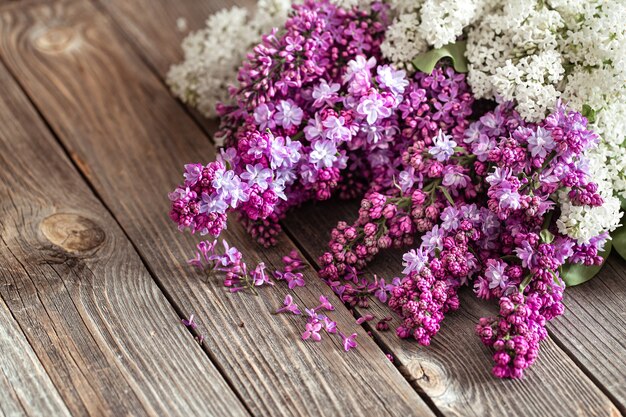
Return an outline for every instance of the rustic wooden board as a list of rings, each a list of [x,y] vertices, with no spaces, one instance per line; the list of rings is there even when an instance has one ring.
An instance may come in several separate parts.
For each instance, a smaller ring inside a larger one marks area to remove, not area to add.
[[[249,415],[241,403],[186,329],[141,262],[139,257],[115,221],[94,196],[78,173],[72,166],[31,105],[4,68],[0,66],[0,206],[0,293],[67,406],[73,415],[204,415]],[[44,390],[32,397],[37,413],[43,413],[53,405],[58,394],[49,387],[48,376],[40,375],[38,382]],[[3,334],[11,330],[12,322],[0,320]],[[18,369],[24,364],[3,361],[3,367]],[[42,372],[33,364],[32,376],[24,375],[25,380],[35,378]],[[32,359],[26,348],[21,359],[25,362]],[[2,355],[9,354],[8,359],[19,359],[1,347]],[[13,347],[17,349],[23,342],[16,336]],[[46,415],[62,415],[63,409],[58,410]],[[49,396],[47,404],[41,402],[41,395]],[[8,375],[10,383],[16,375]]]
[[[167,192],[172,189],[185,161],[209,159],[213,153],[208,140],[150,70],[131,50],[114,30],[108,19],[87,2],[69,1],[50,6],[37,5],[11,10],[3,14],[0,53],[95,189],[120,223],[161,285],[178,308],[186,314],[195,313],[202,333],[207,335],[205,347],[254,415],[434,415],[378,347],[354,321],[349,312],[341,305],[331,316],[346,333],[358,328],[360,348],[347,354],[341,351],[336,337],[318,344],[298,341],[304,322],[301,317],[269,314],[281,304],[287,288],[263,289],[261,298],[246,294],[228,295],[213,276],[206,284],[183,263],[197,239],[179,233],[167,218]],[[272,250],[260,250],[234,221],[226,235],[227,239],[241,249],[250,261],[264,259],[270,269],[280,267],[280,257],[292,247],[285,238]],[[310,270],[307,274],[309,285],[295,293],[301,307],[316,305],[320,293],[332,295]]]
[[[626,272],[626,262],[615,253],[609,259],[607,264],[594,279],[582,285],[567,289],[564,302],[566,309],[564,315],[558,318],[549,328],[560,345],[569,352],[582,367],[605,388],[609,395],[613,397],[621,412],[626,414]]]
[[[551,339],[544,341],[539,358],[523,380],[509,381],[498,380],[489,374],[492,363],[490,351],[483,346],[473,331],[479,317],[494,314],[494,309],[478,301],[468,290],[461,294],[461,310],[448,315],[444,321],[440,332],[429,347],[421,347],[414,342],[399,340],[393,332],[376,332],[376,337],[395,357],[407,377],[429,396],[440,411],[445,415],[463,415],[554,416],[574,415],[595,416],[619,415],[619,411],[611,401]],[[358,208],[355,204],[331,202],[322,204],[310,204],[293,212],[285,222],[290,234],[314,260],[325,250],[329,234],[319,233],[319,229],[328,231],[341,219],[354,220]],[[382,277],[391,278],[401,271],[401,251],[391,251],[378,257],[365,273],[370,276],[375,273]],[[363,314],[370,312],[378,317],[393,316],[392,329],[399,321],[387,307],[377,302],[368,310],[359,310]]]
[[[3,300],[0,297],[0,415],[7,416],[70,416],[69,411],[50,379]]]
[[[616,295],[602,305],[604,310],[590,313],[584,306],[590,301],[584,296],[587,290],[575,289],[568,291],[566,305],[570,311],[551,326],[562,349],[576,353],[576,363],[593,374],[592,379],[597,380],[623,413],[626,372],[622,362],[618,368],[613,367],[613,361],[622,361],[626,357],[623,344],[618,344],[624,337],[623,315],[624,308],[623,287],[613,283],[608,287]],[[180,59],[179,39],[169,34],[155,42],[153,37],[145,35],[159,30],[158,22],[167,19],[141,19],[141,11],[148,6],[148,0],[138,0],[131,5],[121,0],[99,0],[114,17],[130,40],[135,43],[137,49],[163,78],[170,64]],[[286,224],[287,229],[300,231],[296,226],[305,224],[316,225],[315,229],[296,236],[296,239],[308,244],[309,253],[316,257],[325,246],[328,232],[335,222],[324,219],[324,223],[311,222],[308,213],[295,213]],[[476,310],[467,315],[459,329],[466,333],[467,348],[471,352],[480,351],[482,361],[476,362],[474,371],[482,375],[490,368],[489,354],[473,334],[473,326],[479,314],[486,314],[483,306],[466,296],[465,306],[471,305]],[[166,0],[157,0],[160,16],[181,16],[192,21],[205,10],[207,4],[212,2],[197,2],[185,8],[178,8]],[[583,334],[597,322],[598,318],[607,314],[613,317],[622,313],[622,320],[611,320],[607,327],[602,327],[602,334],[589,338],[589,333]],[[564,361],[570,368],[574,368],[570,360],[564,357],[562,350],[550,341],[542,351],[544,357],[555,356],[557,365]],[[561,373],[556,365],[552,367],[540,363],[535,366],[535,379],[541,381],[544,375]],[[410,351],[414,345],[398,341],[394,336],[384,342],[392,352],[397,344],[401,342],[403,351]],[[496,397],[509,388],[499,386],[491,377],[487,376],[490,387],[485,392],[493,391]],[[417,378],[424,371],[419,367],[404,367],[410,378]],[[457,392],[460,402],[447,410],[460,409],[474,398],[464,398],[461,392]],[[550,386],[571,382],[567,378],[577,377],[580,373],[575,370],[562,380],[549,382]],[[578,335],[569,334],[567,338],[561,337],[562,329],[581,329]],[[467,375],[459,379],[456,387],[460,388],[472,376],[466,368]],[[567,317],[582,322],[577,325],[561,324]],[[397,273],[399,262],[389,267],[387,273]],[[429,349],[418,348],[428,359]],[[438,389],[426,390],[432,395],[436,395]],[[590,383],[586,380],[580,389],[584,389]],[[420,377],[421,385],[425,384],[424,377]],[[519,392],[523,391],[524,387],[516,387]],[[448,342],[453,345],[456,340],[452,339]],[[380,314],[388,314],[386,308]],[[557,398],[560,393],[555,393],[553,398]],[[441,378],[430,378],[437,382]],[[450,402],[448,398],[441,403]],[[482,379],[476,383],[483,383]]]
[[[141,53],[150,58],[148,62],[161,74],[166,74],[172,64],[182,59],[182,51],[180,45],[185,36],[190,32],[203,28],[206,20],[209,15],[221,9],[235,6],[244,7],[249,7],[255,4],[255,0],[213,0],[209,1],[187,0],[138,0],[134,1],[120,0],[94,0],[99,4],[110,14]],[[177,25],[179,19],[185,22],[186,29],[180,30]]]

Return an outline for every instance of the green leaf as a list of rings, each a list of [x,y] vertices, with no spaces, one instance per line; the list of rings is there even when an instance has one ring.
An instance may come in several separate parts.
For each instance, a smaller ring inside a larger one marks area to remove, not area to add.
[[[586,104],[584,104],[582,110],[582,114],[589,122],[590,123],[594,123],[596,119],[597,111],[595,110],[590,106]]]
[[[626,260],[626,226],[622,226],[614,231],[611,236],[612,238],[612,243],[617,252],[622,258]]]
[[[452,206],[455,206],[455,203],[448,191],[447,188],[443,187],[439,187],[439,188],[444,195],[445,197]]]
[[[446,45],[437,49],[433,49],[419,55],[413,59],[412,64],[416,69],[429,74],[431,73],[438,62],[442,59],[447,57],[451,59],[453,64],[454,69],[458,72],[464,73],[468,72],[467,62],[465,57],[466,41],[458,41],[458,42]]]
[[[611,251],[612,246],[612,242],[608,241],[605,245],[605,250],[600,253],[600,255],[604,260],[601,265],[586,266],[581,264],[565,264],[562,268],[562,279],[568,287],[579,285],[593,278],[602,268]]]
[[[621,196],[619,196],[619,198],[621,205],[621,209],[626,211],[626,198],[625,198]]]
[[[541,240],[546,243],[551,243],[554,239],[554,234],[552,233],[547,229],[543,229],[542,231],[541,229],[540,236]]]

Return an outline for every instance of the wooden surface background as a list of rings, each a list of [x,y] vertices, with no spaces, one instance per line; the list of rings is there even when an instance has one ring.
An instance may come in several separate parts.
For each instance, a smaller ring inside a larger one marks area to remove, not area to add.
[[[619,416],[626,412],[626,262],[613,256],[598,278],[566,292],[566,314],[549,325],[550,338],[541,347],[540,358],[522,381],[497,380],[490,375],[491,355],[474,334],[476,320],[493,308],[463,293],[461,310],[450,315],[431,347],[425,348],[368,325],[357,326],[352,312],[337,303],[332,317],[340,327],[357,329],[359,348],[345,354],[334,338],[321,343],[299,342],[302,323],[298,317],[271,314],[281,303],[287,288],[261,289],[260,296],[226,293],[216,279],[204,280],[185,263],[198,238],[179,233],[167,218],[167,194],[179,180],[184,162],[209,160],[216,153],[211,140],[212,125],[172,97],[163,81],[169,65],[181,59],[180,43],[185,34],[176,29],[177,18],[185,18],[190,30],[201,28],[209,13],[234,4],[249,6],[250,1],[163,0],[0,0],[0,416],[128,415],[302,416]],[[349,219],[356,214],[354,203],[328,202],[308,205],[289,214],[277,247],[265,250],[252,242],[238,224],[232,220],[224,238],[241,249],[247,259],[264,261],[270,269],[281,266],[281,256],[296,247],[310,263],[305,274],[307,286],[294,291],[299,305],[315,305],[319,295],[334,296],[315,274],[316,259],[326,245],[330,228],[340,219]],[[369,271],[388,277],[400,271],[399,254],[391,252],[378,258]],[[199,330],[189,331],[180,320],[195,313]],[[370,311],[379,316],[391,315],[383,305],[374,304]],[[193,338],[200,333],[207,335],[201,345]]]

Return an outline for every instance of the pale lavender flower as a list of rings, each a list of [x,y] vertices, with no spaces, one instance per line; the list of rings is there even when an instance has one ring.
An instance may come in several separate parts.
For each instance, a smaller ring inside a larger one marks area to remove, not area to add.
[[[505,272],[506,267],[506,263],[498,260],[493,259],[489,259],[487,267],[485,271],[485,276],[489,283],[489,288],[492,289],[499,288],[503,289],[507,286],[508,282],[508,277]]]
[[[203,168],[202,164],[187,164],[184,166],[185,170],[184,177],[186,186],[192,186],[196,184],[201,176],[202,176],[202,172]]]
[[[440,128],[438,135],[433,138],[433,144],[429,150],[429,153],[434,156],[436,160],[440,162],[444,162],[448,160],[454,153],[454,149],[457,145],[450,135],[446,135]]]
[[[555,143],[551,133],[547,130],[541,127],[537,127],[536,131],[533,131],[528,139],[528,148],[530,151],[532,156],[535,157],[545,158],[549,152],[551,152],[555,147]]]
[[[392,110],[388,107],[386,107],[384,99],[379,94],[375,92],[361,99],[356,111],[361,115],[366,117],[368,124],[372,125],[380,118],[385,118],[391,116]]]
[[[441,222],[441,228],[446,231],[456,230],[460,226],[461,215],[460,211],[454,207],[448,205],[443,211],[440,216]]]
[[[343,141],[349,141],[352,136],[349,128],[345,127],[345,118],[342,116],[337,117],[335,116],[330,116],[322,123],[325,129],[325,134],[327,138],[332,140],[336,142]]]
[[[403,261],[402,265],[404,266],[403,274],[407,275],[413,272],[419,273],[426,263],[428,257],[421,247],[417,249],[411,249],[406,253],[402,256]]]
[[[260,130],[264,130],[267,128],[272,129],[275,127],[275,123],[272,118],[273,112],[271,108],[267,104],[263,103],[256,107],[253,114],[256,123],[259,127]]]
[[[318,85],[313,88],[312,97],[315,99],[313,103],[314,107],[320,107],[326,104],[332,106],[337,100],[337,93],[341,86],[337,83],[333,83],[329,85],[325,79],[322,79]]]
[[[291,100],[281,100],[278,105],[274,117],[277,123],[281,125],[286,129],[293,127],[298,127],[302,120],[304,112]]]
[[[401,172],[398,177],[398,184],[400,188],[403,193],[407,193],[413,186],[416,180],[415,175],[415,169],[411,165],[408,169]]]
[[[443,247],[443,232],[439,230],[439,225],[435,225],[431,230],[425,233],[422,237],[422,245],[420,249],[423,249],[427,253],[431,253],[435,251],[435,249],[441,250]]]
[[[315,165],[316,168],[325,168],[332,167],[333,163],[337,158],[337,149],[335,145],[332,141],[326,140],[321,140],[316,142],[312,146],[312,150],[309,156],[311,163]]]
[[[266,190],[269,186],[269,181],[272,176],[272,171],[268,168],[264,167],[262,164],[258,163],[253,166],[249,164],[246,167],[246,171],[239,176],[247,182],[249,186],[258,185],[261,190]]]
[[[457,165],[447,165],[443,170],[443,174],[442,185],[449,188],[454,189],[465,188],[470,182],[470,178],[463,172],[463,168]]]
[[[529,269],[535,267],[534,249],[532,247],[527,241],[522,241],[521,247],[517,247],[515,250],[516,255],[522,262],[522,266]]]
[[[377,81],[382,85],[388,88],[390,91],[396,95],[400,95],[404,93],[405,88],[409,85],[409,81],[407,80],[405,71],[401,70],[394,70],[391,66],[387,65],[377,67]]]

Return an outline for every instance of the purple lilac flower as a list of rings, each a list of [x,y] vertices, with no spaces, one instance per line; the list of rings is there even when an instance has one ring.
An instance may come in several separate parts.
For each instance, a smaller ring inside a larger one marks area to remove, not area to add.
[[[278,104],[276,108],[276,112],[274,118],[278,124],[282,125],[286,129],[299,126],[302,120],[304,112],[291,100],[281,100]]]
[[[310,162],[318,168],[327,168],[332,167],[333,163],[337,160],[337,149],[335,145],[332,141],[326,140],[321,140],[314,143],[310,155]]]

